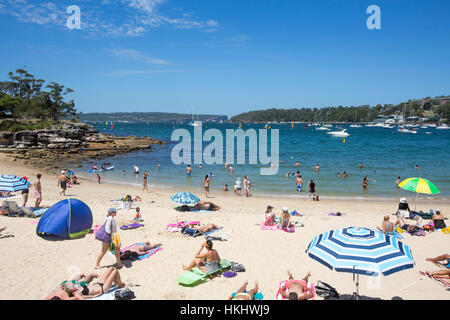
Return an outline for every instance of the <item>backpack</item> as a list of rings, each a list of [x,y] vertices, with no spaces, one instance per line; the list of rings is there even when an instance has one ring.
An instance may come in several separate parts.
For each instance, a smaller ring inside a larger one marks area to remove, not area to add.
[[[324,282],[320,281],[319,280],[315,286],[315,290],[316,294],[326,299],[333,298],[334,298],[338,299],[339,297],[337,290],[328,284]]]
[[[127,288],[123,289],[120,289],[115,291],[114,294],[115,300],[130,300],[136,298],[134,292]]]

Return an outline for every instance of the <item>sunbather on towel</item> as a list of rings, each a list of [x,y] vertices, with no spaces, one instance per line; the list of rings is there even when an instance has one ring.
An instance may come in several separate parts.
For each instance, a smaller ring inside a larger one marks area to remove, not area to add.
[[[207,274],[215,271],[219,269],[220,262],[221,260],[219,255],[217,251],[213,248],[213,244],[211,240],[207,240],[206,242],[202,244],[195,256],[195,259],[187,266],[183,265],[183,269],[187,271],[195,267],[200,267],[201,271]],[[204,248],[206,248],[207,252],[201,253]]]
[[[7,227],[2,227],[4,228],[0,228],[0,232],[4,231],[4,229],[5,231]]]
[[[255,287],[247,292],[246,293],[247,289],[248,281],[245,281],[244,283],[237,292],[236,292],[234,297],[232,296],[229,297],[228,300],[253,300],[255,295],[258,291],[258,284],[255,280]]]
[[[448,269],[450,268],[450,255],[448,254],[444,254],[434,258],[427,258],[426,261],[434,262],[439,264]]]
[[[197,227],[194,225],[189,225],[190,228],[192,228],[196,229],[202,233],[204,234],[205,233],[215,229],[219,229],[222,228],[212,223],[201,226]]]
[[[311,275],[309,271],[302,280],[295,280],[291,272],[288,269],[287,271],[289,278],[289,280],[286,285],[282,285],[280,292],[283,297],[290,300],[306,300],[312,298],[314,295],[312,289],[307,287],[308,279]],[[288,293],[286,293],[286,286],[288,290]]]
[[[419,227],[412,225],[408,224],[406,220],[402,217],[400,217],[396,220],[395,225],[395,226],[399,226],[402,229],[410,233],[414,231],[415,228],[419,228]]]
[[[144,245],[136,245],[128,249],[127,250],[127,251],[139,253],[137,254],[142,255],[149,253],[148,252],[151,250],[158,247],[159,246],[161,246],[161,243],[153,244],[151,246],[150,242],[145,242]]]
[[[62,282],[58,288],[53,291],[50,295],[45,298],[45,300],[82,300],[97,297],[105,293],[107,293],[113,284],[120,288],[125,287],[125,283],[122,282],[120,276],[119,271],[113,267],[110,267],[100,278],[98,274],[82,275],[76,275],[70,280]],[[98,278],[98,282],[91,284],[91,283],[94,278]]]
[[[201,210],[216,211],[220,209],[221,208],[217,205],[211,202],[204,201],[200,201],[193,207],[195,211],[196,210]]]

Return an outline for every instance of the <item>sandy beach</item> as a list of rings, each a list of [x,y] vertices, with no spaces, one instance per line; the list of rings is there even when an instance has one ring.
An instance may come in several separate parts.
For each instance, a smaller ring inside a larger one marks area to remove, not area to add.
[[[329,200],[325,198],[318,202],[290,197],[236,197],[232,192],[213,192],[209,200],[219,205],[221,210],[210,213],[185,213],[174,210],[174,203],[168,198],[172,193],[184,190],[158,188],[151,185],[149,193],[143,193],[141,187],[112,184],[105,180],[103,184],[82,179],[80,184],[67,189],[67,197],[83,200],[92,210],[95,225],[104,224],[107,209],[116,205],[112,200],[121,198],[128,194],[140,196],[143,200],[137,204],[141,209],[145,226],[134,230],[119,230],[122,246],[144,241],[161,242],[163,250],[144,260],[126,264],[120,271],[123,282],[135,284],[132,288],[137,298],[157,300],[176,299],[194,300],[225,299],[239,288],[246,279],[251,287],[256,279],[265,299],[275,299],[280,281],[287,279],[286,270],[290,269],[296,278],[301,278],[310,270],[312,282],[323,281],[335,287],[343,297],[353,294],[354,286],[351,274],[332,271],[307,256],[305,250],[314,236],[333,229],[352,226],[374,228],[381,225],[384,215],[390,215],[393,222],[399,199],[361,199]],[[0,273],[3,279],[0,284],[0,299],[43,299],[61,282],[66,279],[75,271],[88,272],[93,271],[101,246],[91,233],[80,239],[68,240],[47,240],[36,235],[36,228],[38,219],[0,216],[0,227],[5,227],[14,237],[0,239],[1,251]],[[403,242],[411,247],[416,267],[386,277],[372,278],[360,276],[360,294],[364,297],[387,299],[393,298],[434,300],[450,298],[450,292],[430,279],[420,275],[418,271],[437,270],[436,266],[424,259],[448,252],[448,234],[433,232],[417,238],[403,232]],[[176,279],[183,274],[182,265],[190,263],[203,241],[203,237],[192,238],[166,231],[166,225],[184,220],[198,220],[202,223],[214,223],[222,227],[229,241],[215,241],[214,246],[223,258],[243,264],[247,270],[232,278],[218,277],[192,288],[179,286]],[[42,173],[43,207],[47,207],[65,198],[58,195],[57,175],[39,171],[19,164],[2,155],[0,159],[0,172],[29,177],[33,183],[37,173]],[[301,213],[303,217],[292,217],[293,221],[300,221],[305,227],[297,227],[294,233],[261,230],[265,209],[270,203],[278,217],[283,206]],[[419,199],[417,209],[424,210],[440,208],[445,217],[450,211],[450,203],[436,197],[432,199]],[[135,214],[134,210],[119,210],[116,219],[117,226],[130,223]],[[102,266],[112,265],[116,260],[108,254],[102,259]],[[28,207],[34,204],[34,192],[31,188]],[[345,214],[340,217],[329,216],[328,212],[338,212]],[[200,189],[195,193],[204,201],[204,194]],[[413,205],[415,194],[411,193],[409,203]],[[17,198],[18,205],[22,205],[22,198]]]

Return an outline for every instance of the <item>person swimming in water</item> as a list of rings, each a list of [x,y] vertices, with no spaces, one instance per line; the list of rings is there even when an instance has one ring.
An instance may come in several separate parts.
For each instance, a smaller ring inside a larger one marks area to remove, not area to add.
[[[192,169],[190,165],[187,165],[186,172],[187,176],[190,177],[192,172]]]

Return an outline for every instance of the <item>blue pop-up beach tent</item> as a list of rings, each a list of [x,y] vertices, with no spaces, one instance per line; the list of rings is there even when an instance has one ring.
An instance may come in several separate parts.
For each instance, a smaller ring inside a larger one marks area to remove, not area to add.
[[[44,213],[39,222],[36,231],[38,235],[51,235],[63,238],[70,239],[76,238],[84,235],[90,231],[92,226],[93,220],[92,213],[89,207],[82,201],[75,199],[65,199],[55,204]]]

